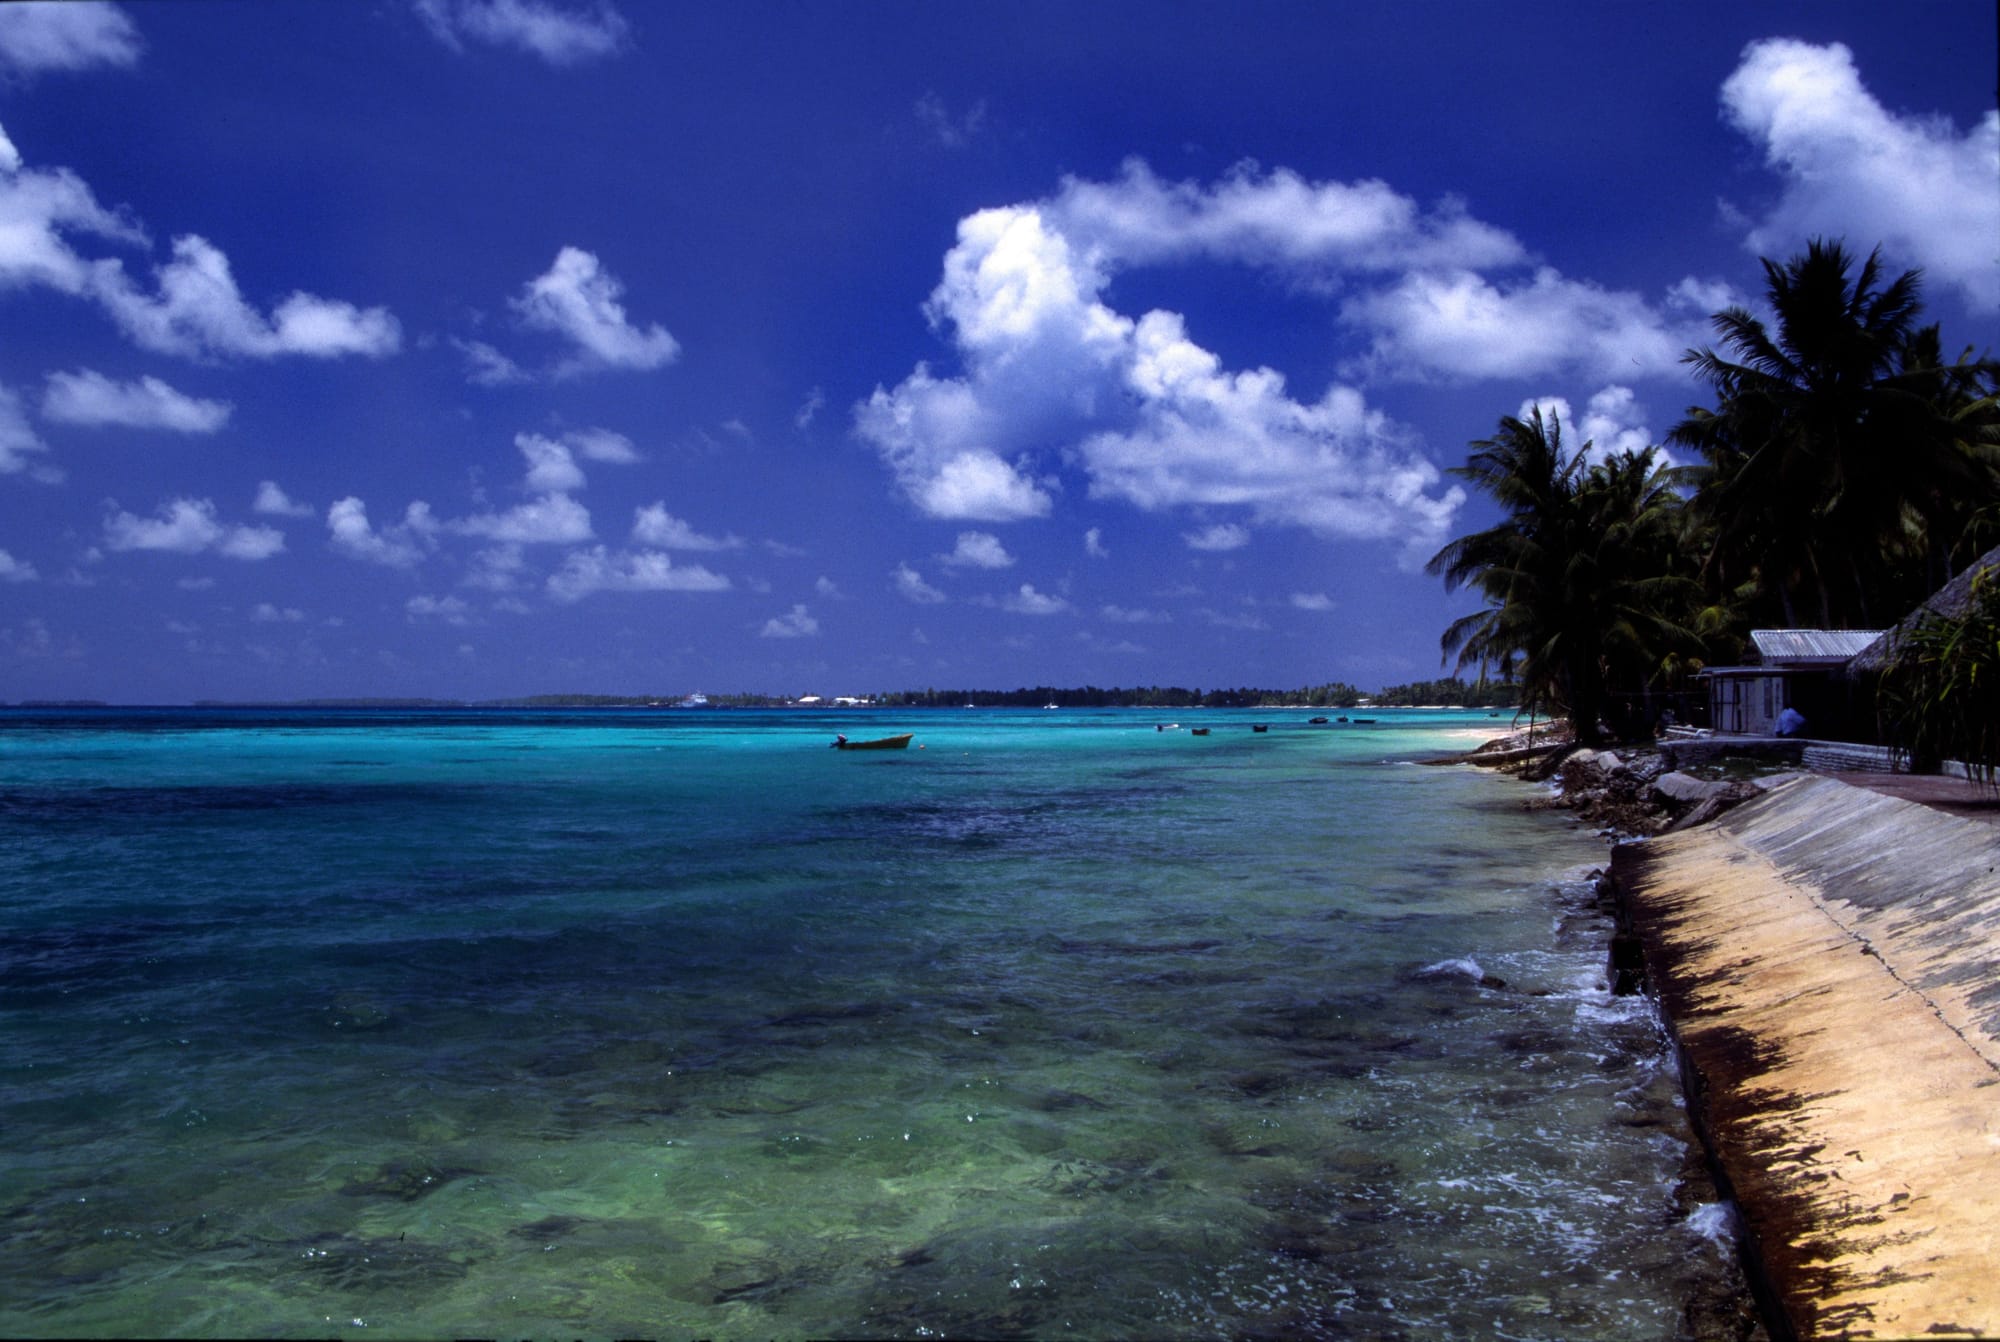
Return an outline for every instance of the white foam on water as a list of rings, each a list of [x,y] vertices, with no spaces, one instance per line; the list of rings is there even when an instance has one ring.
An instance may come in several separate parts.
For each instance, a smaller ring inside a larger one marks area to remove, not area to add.
[[[1475,959],[1467,956],[1432,963],[1416,971],[1414,977],[1427,978],[1463,977],[1476,981],[1486,977],[1485,972]]]
[[[1733,1202],[1725,1200],[1701,1205],[1690,1212],[1686,1219],[1686,1224],[1690,1230],[1721,1253],[1728,1254],[1735,1252],[1737,1232],[1737,1210]]]

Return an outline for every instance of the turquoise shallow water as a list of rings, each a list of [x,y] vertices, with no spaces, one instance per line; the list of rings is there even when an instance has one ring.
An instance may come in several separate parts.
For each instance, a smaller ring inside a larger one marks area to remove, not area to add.
[[[1382,711],[1374,725],[1307,726],[1305,713],[298,713],[177,710],[47,714],[0,712],[0,1125],[0,1334],[859,1336],[1671,1336],[1724,1257],[1674,1193],[1688,1147],[1660,1029],[1644,1001],[1608,996],[1602,970],[1608,927],[1581,875],[1604,848],[1503,777],[1409,762],[1495,733],[1487,716]],[[923,749],[854,755],[825,743],[909,730]]]

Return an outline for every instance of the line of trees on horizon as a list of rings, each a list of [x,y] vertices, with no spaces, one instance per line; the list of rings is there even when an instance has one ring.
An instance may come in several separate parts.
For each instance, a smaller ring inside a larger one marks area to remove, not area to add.
[[[1713,314],[1719,348],[1689,349],[1683,359],[1712,392],[1713,404],[1692,406],[1666,439],[1691,461],[1671,462],[1663,445],[1605,454],[1566,442],[1559,416],[1504,417],[1454,473],[1501,506],[1502,521],[1444,545],[1426,566],[1452,590],[1468,588],[1485,598],[1482,608],[1453,622],[1440,637],[1446,660],[1519,683],[1522,707],[1569,718],[1584,741],[1649,731],[1659,695],[1687,689],[1702,666],[1741,662],[1753,627],[1888,628],[2000,540],[2000,363],[1969,348],[1947,361],[1938,325],[1921,325],[1921,272],[1885,273],[1878,250],[1859,262],[1840,241],[1813,240],[1801,256],[1763,263],[1771,323],[1739,306]]]
[[[1121,707],[1208,708],[1306,707],[1350,708],[1363,703],[1387,706],[1507,707],[1518,701],[1518,686],[1499,681],[1470,682],[1449,678],[1391,686],[1372,695],[1342,681],[1285,690],[1243,687],[1205,690],[1199,687],[1026,687],[1009,690],[926,689],[881,692],[866,700],[871,706],[903,708],[992,707],[1041,708],[1050,703],[1067,708]],[[680,694],[616,694],[565,692],[483,700],[395,697],[311,698],[279,701],[195,700],[192,708],[367,709],[578,709],[679,708],[684,702]],[[706,694],[706,706],[717,708],[785,708],[799,705],[798,697],[754,692]],[[106,702],[34,700],[12,706],[31,709],[110,707]],[[832,700],[821,700],[815,706],[838,707]]]

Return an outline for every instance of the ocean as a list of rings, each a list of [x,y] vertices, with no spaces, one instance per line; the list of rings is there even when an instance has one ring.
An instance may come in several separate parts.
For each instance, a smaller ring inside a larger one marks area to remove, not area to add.
[[[1692,1150],[1669,1048],[1650,1002],[1606,989],[1608,920],[1591,893],[1605,840],[1489,771],[1418,764],[1506,729],[1485,713],[1376,710],[1373,723],[1310,725],[1299,711],[381,711],[0,709],[0,1334],[48,1336],[1243,1337],[1671,1338],[1734,1271],[1719,1209],[1679,1186]],[[835,752],[828,743],[907,731],[908,751]]]

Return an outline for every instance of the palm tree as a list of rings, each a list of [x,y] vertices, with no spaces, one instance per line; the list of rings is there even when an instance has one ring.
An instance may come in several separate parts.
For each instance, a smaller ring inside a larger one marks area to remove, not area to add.
[[[1730,358],[1709,349],[1690,350],[1684,358],[1715,391],[1715,409],[1695,407],[1669,437],[1700,452],[1695,504],[1715,535],[1707,573],[1713,591],[1754,591],[1753,615],[1796,625],[1808,613],[1827,626],[1865,624],[1906,608],[1923,594],[1927,550],[1955,500],[1991,495],[1994,475],[1981,469],[1951,419],[1967,403],[1963,391],[1984,363],[1942,364],[1935,327],[1919,329],[1921,274],[1913,270],[1887,278],[1877,250],[1858,269],[1841,243],[1813,240],[1800,258],[1764,265],[1775,332],[1741,306],[1726,308],[1712,319]]]
[[[1427,572],[1443,578],[1449,591],[1470,585],[1486,597],[1486,606],[1452,623],[1440,640],[1447,659],[1456,652],[1458,671],[1473,663],[1519,676],[1523,707],[1567,714],[1580,740],[1598,740],[1600,721],[1616,696],[1640,693],[1652,684],[1665,654],[1692,641],[1681,616],[1695,585],[1673,566],[1679,501],[1654,451],[1619,454],[1593,467],[1588,443],[1572,454],[1563,445],[1560,419],[1536,409],[1524,420],[1505,416],[1493,438],[1474,442],[1466,465],[1452,470],[1499,503],[1506,514],[1497,525],[1448,542],[1427,564]]]

